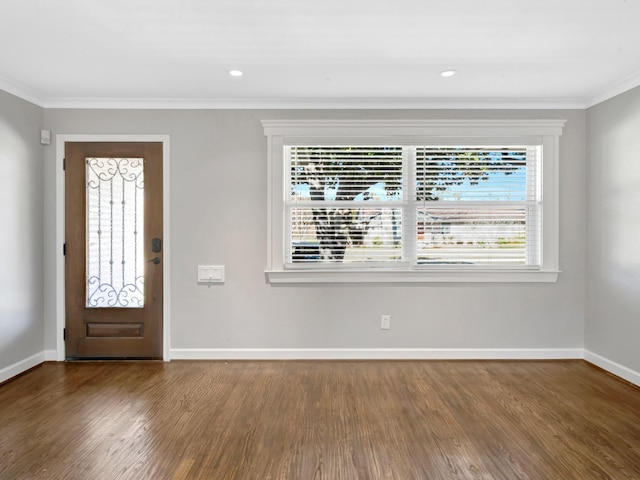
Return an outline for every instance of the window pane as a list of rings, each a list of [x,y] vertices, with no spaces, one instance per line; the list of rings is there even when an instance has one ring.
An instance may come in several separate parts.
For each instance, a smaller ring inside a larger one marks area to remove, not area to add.
[[[287,254],[287,263],[308,263],[339,262],[349,263],[358,262],[398,262],[402,260],[401,236],[402,226],[402,216],[401,209],[395,208],[290,208],[291,239],[290,248]]]
[[[524,206],[520,208],[498,208],[488,209],[478,208],[465,210],[453,208],[417,208],[417,260],[419,265],[440,264],[467,264],[500,266],[505,265],[524,265],[529,264],[527,256],[527,242],[537,243],[534,233],[527,238],[527,216],[533,217]]]
[[[497,266],[520,265],[538,265],[540,260],[539,237],[540,211],[537,161],[539,156],[539,148],[534,146],[423,146],[416,149],[416,245],[418,265],[443,264],[467,264]]]
[[[402,210],[385,206],[399,203],[403,198],[403,186],[406,182],[404,169],[403,148],[394,146],[293,146],[287,148],[289,162],[288,195],[288,245],[285,254],[287,263],[303,264],[308,263],[398,262],[402,256],[400,241]]]
[[[535,156],[535,150],[529,147],[448,147],[418,147],[416,153],[416,171],[417,175],[416,192],[418,201],[524,201],[535,196],[535,172],[531,169],[527,170],[528,152],[531,164]]]
[[[339,146],[300,146],[290,147],[290,193],[292,201],[395,201],[402,200],[403,168],[402,147],[359,146],[355,147]]]
[[[143,172],[144,159],[140,158],[86,158],[86,167],[87,250],[86,257],[86,307],[91,308],[115,307],[120,308],[140,308],[144,306],[143,212],[144,177]]]
[[[540,150],[538,146],[509,146],[438,145],[432,146],[286,146],[289,167],[287,209],[288,242],[285,251],[286,262],[294,264],[336,262],[348,263],[361,262],[397,263],[403,260],[401,219],[405,208],[410,208],[412,242],[406,243],[415,248],[417,265],[443,264],[504,265],[540,265],[540,186],[538,182]],[[403,194],[410,178],[415,187],[413,201],[406,205]],[[409,170],[405,168],[411,158],[415,162]]]

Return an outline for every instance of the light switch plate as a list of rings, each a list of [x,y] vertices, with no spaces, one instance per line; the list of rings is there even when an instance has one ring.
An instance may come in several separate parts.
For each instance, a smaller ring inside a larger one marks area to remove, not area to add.
[[[223,283],[225,280],[225,267],[220,265],[198,265],[198,283]]]

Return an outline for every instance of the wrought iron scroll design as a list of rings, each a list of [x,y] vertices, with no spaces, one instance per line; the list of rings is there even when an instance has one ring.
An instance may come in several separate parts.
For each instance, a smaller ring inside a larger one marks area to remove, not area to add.
[[[87,219],[86,308],[142,308],[144,304],[143,218],[144,186],[144,160],[140,158],[86,158]]]

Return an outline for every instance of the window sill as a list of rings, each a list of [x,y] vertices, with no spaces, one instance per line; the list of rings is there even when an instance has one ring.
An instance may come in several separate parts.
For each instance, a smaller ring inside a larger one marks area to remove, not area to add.
[[[473,271],[440,270],[436,271],[417,271],[361,270],[338,271],[316,270],[268,270],[264,273],[269,284],[276,285],[309,284],[343,284],[347,283],[362,284],[419,284],[442,283],[553,283],[557,281],[559,271],[529,271],[521,270],[515,271],[495,270]]]

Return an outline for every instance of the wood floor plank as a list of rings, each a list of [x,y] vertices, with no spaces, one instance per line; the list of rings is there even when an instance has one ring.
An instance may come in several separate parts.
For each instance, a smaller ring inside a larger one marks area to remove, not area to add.
[[[582,361],[228,361],[178,361],[170,362],[112,362],[48,363],[0,386],[0,480],[77,479],[273,480],[482,479],[562,479],[640,479],[640,389]]]

